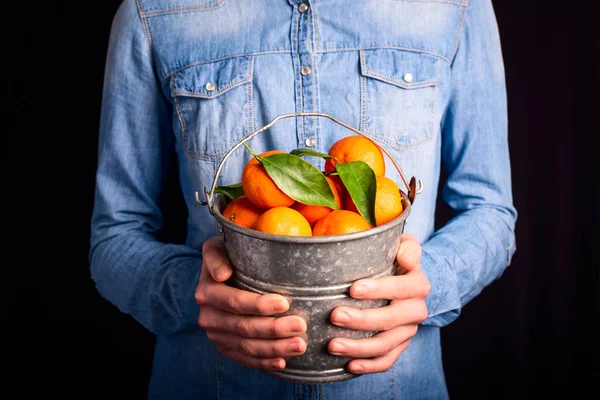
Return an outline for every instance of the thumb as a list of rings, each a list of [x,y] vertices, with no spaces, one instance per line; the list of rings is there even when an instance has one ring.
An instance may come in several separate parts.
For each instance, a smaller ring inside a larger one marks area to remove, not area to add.
[[[397,265],[399,270],[404,272],[413,270],[419,266],[422,252],[421,246],[417,239],[412,234],[404,233],[401,237],[401,243],[396,258]]]
[[[218,282],[223,282],[230,278],[233,272],[233,270],[225,249],[224,244],[221,238],[217,236],[214,236],[205,241],[202,247],[203,259],[203,270],[205,267],[213,279]]]

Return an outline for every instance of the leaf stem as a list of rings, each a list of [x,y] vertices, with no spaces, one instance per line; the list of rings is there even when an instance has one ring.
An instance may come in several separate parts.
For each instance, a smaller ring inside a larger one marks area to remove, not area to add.
[[[258,155],[244,142],[243,144],[250,153],[258,162],[262,163],[262,157]]]

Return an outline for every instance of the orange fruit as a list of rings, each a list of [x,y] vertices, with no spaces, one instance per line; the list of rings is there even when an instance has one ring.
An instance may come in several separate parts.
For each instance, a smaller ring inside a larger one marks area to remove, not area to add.
[[[243,171],[241,183],[245,194],[255,205],[261,208],[268,208],[284,206],[291,206],[295,201],[278,188],[276,184],[270,177],[263,166],[253,157],[246,165]],[[264,157],[274,154],[285,153],[284,151],[278,150],[272,150],[258,154]]]
[[[252,228],[255,223],[265,210],[258,207],[245,195],[243,195],[231,201],[225,208],[222,213],[223,216],[229,220],[241,226],[248,228]]]
[[[400,215],[403,210],[402,198],[397,184],[390,178],[383,176],[377,176],[376,180],[375,216],[377,227],[391,221]],[[358,212],[356,207],[350,196],[347,196],[344,208],[351,211]]]
[[[361,216],[361,215],[355,212],[346,210],[334,210],[318,221],[313,228],[313,236],[324,236],[344,234],[357,232],[367,230],[373,227]]]
[[[307,220],[312,227],[317,221],[325,216],[335,209],[325,206],[309,205],[303,203],[297,202],[292,205],[292,208],[300,212]],[[337,205],[341,210],[343,203],[340,194],[340,190],[339,188],[332,178],[333,177],[326,176],[325,178],[328,182],[331,189],[334,195]]]
[[[303,215],[298,211],[288,207],[274,207],[264,212],[255,223],[254,229],[258,231],[273,234],[291,236],[312,236],[311,226]]]
[[[385,175],[385,161],[384,156],[381,150],[374,142],[367,138],[362,136],[346,136],[333,144],[330,148],[328,154],[338,159],[340,163],[356,161],[362,161],[368,164],[373,170],[376,176],[381,176]],[[327,159],[325,163],[325,172],[330,173],[334,170],[337,163],[336,159]]]

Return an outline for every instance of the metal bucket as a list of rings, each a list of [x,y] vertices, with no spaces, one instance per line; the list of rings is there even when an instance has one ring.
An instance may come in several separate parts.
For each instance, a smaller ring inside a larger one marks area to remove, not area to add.
[[[329,341],[336,337],[358,339],[372,336],[378,332],[358,331],[335,326],[330,321],[330,315],[335,307],[345,306],[361,309],[383,307],[389,300],[361,300],[352,298],[349,294],[350,284],[359,279],[386,276],[395,274],[395,258],[400,245],[400,239],[416,193],[414,177],[408,185],[402,172],[386,150],[381,150],[392,159],[408,189],[408,195],[401,190],[404,209],[401,215],[389,223],[362,232],[333,236],[296,237],[267,234],[242,227],[230,221],[221,214],[228,200],[220,194],[213,199],[217,178],[223,164],[232,152],[250,138],[267,129],[280,119],[301,116],[317,116],[326,117],[357,133],[376,141],[367,135],[340,122],[327,114],[317,113],[297,113],[279,116],[269,124],[244,138],[226,155],[217,169],[211,192],[205,191],[207,201],[202,201],[196,196],[198,202],[209,207],[211,213],[218,222],[227,253],[234,268],[234,274],[228,283],[236,287],[261,294],[270,293],[281,294],[290,301],[290,309],[281,315],[296,315],[305,319],[308,327],[305,338],[308,347],[304,354],[287,359],[285,370],[268,373],[274,377],[298,383],[314,384],[344,381],[358,376],[347,371],[346,366],[350,358],[331,355],[327,349]]]

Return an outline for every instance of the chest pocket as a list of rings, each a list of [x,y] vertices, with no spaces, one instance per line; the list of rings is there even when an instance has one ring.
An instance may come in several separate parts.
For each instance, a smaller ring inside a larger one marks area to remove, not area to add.
[[[174,74],[171,79],[170,86],[181,130],[183,147],[189,156],[202,159],[215,159],[224,155],[229,148],[252,130],[252,93],[253,57],[242,56],[189,67]]]
[[[416,146],[430,139],[434,128],[436,88],[439,84],[439,69],[441,60],[436,57],[420,53],[388,49],[360,50],[361,86],[362,91],[361,102],[363,128],[386,144],[398,148],[403,148]]]

